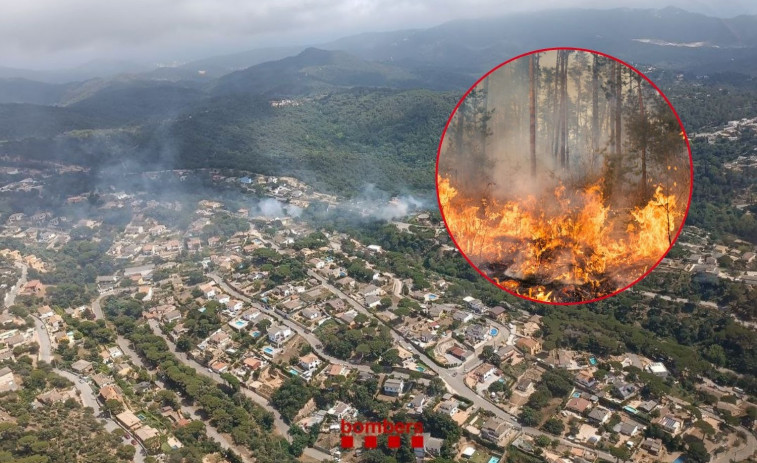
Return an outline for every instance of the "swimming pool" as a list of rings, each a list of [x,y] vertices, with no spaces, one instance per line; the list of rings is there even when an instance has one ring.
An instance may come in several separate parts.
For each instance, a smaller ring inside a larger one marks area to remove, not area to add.
[[[252,337],[255,338],[259,337],[261,335],[260,331],[255,331],[253,332],[252,333]]]
[[[597,363],[597,361],[595,357],[591,357],[590,356],[589,361],[591,365],[596,365]]]
[[[685,456],[683,454],[677,458],[673,463],[684,463],[686,460]]]
[[[488,462],[489,463],[497,463],[501,460],[497,457],[491,457]]]
[[[146,420],[146,416],[142,413],[140,413],[136,415],[139,419],[140,421],[144,421]]]
[[[421,366],[416,366],[416,370],[420,372],[425,372],[425,368]]]
[[[633,414],[637,414],[638,412],[636,409],[630,406],[624,406],[623,409]]]
[[[299,372],[293,369],[290,369],[289,372],[294,376],[299,376]]]
[[[438,295],[431,293],[427,295],[427,299],[430,301],[432,301],[438,299]]]
[[[275,353],[275,349],[269,346],[265,346],[262,350],[263,350],[263,352],[269,355],[273,355]]]
[[[574,392],[572,396],[572,397],[577,398],[578,398],[582,395],[581,394],[580,392]]]
[[[499,332],[498,328],[494,327],[492,327],[490,331],[490,335],[493,336],[497,336]]]

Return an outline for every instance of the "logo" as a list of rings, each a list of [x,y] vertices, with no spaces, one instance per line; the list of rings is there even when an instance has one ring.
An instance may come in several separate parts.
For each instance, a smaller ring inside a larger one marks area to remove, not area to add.
[[[382,434],[387,435],[387,446],[392,449],[400,448],[401,443],[401,435],[406,434],[411,435],[411,444],[412,448],[424,448],[423,435],[423,426],[421,422],[402,422],[396,423],[385,420],[382,422],[349,422],[342,420],[340,425],[341,435],[341,446],[346,449],[355,447],[355,436],[363,435],[363,448],[372,449],[377,447],[377,437]]]

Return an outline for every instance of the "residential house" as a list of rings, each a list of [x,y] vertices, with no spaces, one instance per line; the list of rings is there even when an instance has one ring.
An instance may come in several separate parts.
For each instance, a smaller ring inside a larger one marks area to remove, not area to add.
[[[122,425],[125,429],[132,431],[140,427],[142,423],[140,419],[130,410],[127,410],[115,416],[116,421]]]
[[[510,426],[503,420],[497,417],[489,417],[481,428],[481,437],[492,442],[497,443],[503,438],[510,428]]]
[[[461,310],[457,310],[453,313],[452,317],[453,319],[462,323],[466,323],[473,319],[473,315],[469,312]]]
[[[404,380],[400,378],[399,379],[389,378],[384,382],[383,389],[384,393],[388,395],[398,395],[402,394],[402,392],[404,385]]]
[[[150,439],[154,437],[159,436],[159,432],[154,428],[148,425],[144,425],[134,431],[134,435],[137,439],[143,443]]]
[[[321,363],[321,361],[315,354],[311,353],[304,356],[300,357],[299,361],[299,365],[305,370],[315,370]]]
[[[444,444],[444,439],[432,437],[430,433],[423,433],[423,442],[424,446],[422,450],[426,454],[428,454],[436,457],[441,455],[442,448]],[[420,449],[416,449],[417,453],[415,454],[418,455]],[[423,459],[423,454],[419,456]]]
[[[41,297],[45,295],[45,285],[40,282],[42,281],[34,279],[28,282],[24,285],[20,293],[22,295],[29,295]]]
[[[339,420],[352,417],[356,414],[356,410],[348,404],[341,401],[337,401],[328,411],[328,414],[334,416]]]
[[[228,371],[229,367],[230,366],[226,363],[221,361],[216,361],[210,365],[210,368],[215,372],[220,374],[225,372]]]
[[[506,321],[507,317],[507,310],[504,308],[500,306],[496,306],[489,310],[489,316],[493,319],[499,321]]]
[[[325,305],[332,308],[334,311],[338,312],[342,312],[345,308],[345,301],[339,298],[335,298],[329,300],[325,302]]]
[[[540,325],[534,322],[530,321],[528,321],[523,325],[522,330],[523,336],[528,337],[533,337],[536,332],[540,330]]]
[[[0,369],[0,393],[19,390],[19,386],[14,377],[12,370],[8,367],[4,367]]]
[[[310,307],[303,309],[301,312],[302,317],[306,319],[307,320],[311,320],[311,321],[319,318],[321,314],[319,310],[315,308],[311,308]]]
[[[500,362],[507,360],[515,356],[519,351],[513,346],[505,345],[500,347],[495,353]]]
[[[416,413],[421,413],[428,402],[429,398],[424,394],[419,394],[408,404],[408,408],[412,409]]]
[[[228,310],[235,313],[242,309],[244,305],[243,301],[238,300],[234,299],[232,299],[226,303],[226,306]]]
[[[283,326],[273,325],[268,328],[267,332],[269,341],[274,344],[279,345],[285,342],[288,338],[292,336],[292,330],[287,326]]]
[[[175,309],[163,314],[163,318],[164,322],[169,323],[171,323],[180,320],[182,316],[181,312],[177,309]]]
[[[96,373],[90,376],[92,380],[98,388],[102,388],[106,386],[114,383],[114,379],[110,376],[99,373]]]
[[[44,320],[53,316],[54,312],[50,306],[46,305],[41,307],[40,306],[37,310],[38,317]]]
[[[446,414],[451,416],[455,414],[459,411],[459,402],[454,399],[449,399],[442,402],[439,406],[437,410],[440,413]]]
[[[124,400],[120,388],[116,385],[106,385],[100,389],[98,394],[101,399],[104,402],[108,400],[117,400],[121,402],[125,401]]]
[[[480,300],[469,296],[463,299],[467,304],[469,308],[478,314],[482,314],[488,311],[488,307]]]
[[[71,368],[76,372],[80,374],[84,374],[84,375],[92,373],[93,369],[92,363],[85,360],[81,359],[76,361],[71,364]]]
[[[491,337],[489,330],[485,325],[475,324],[471,325],[466,329],[465,334],[466,339],[473,345],[488,341]]]
[[[516,342],[516,346],[521,350],[532,355],[535,355],[541,352],[542,348],[541,342],[535,339],[526,337],[522,337]]]
[[[516,390],[520,391],[525,393],[532,389],[535,383],[533,379],[527,378],[521,378],[516,384]]]
[[[69,399],[77,400],[78,396],[74,387],[64,390],[60,390],[54,389],[40,394],[36,397],[38,401],[42,403],[47,405],[51,405],[57,403],[62,403]]]
[[[631,421],[626,421],[617,424],[613,429],[614,432],[618,432],[622,434],[627,436],[632,437],[636,435],[640,429],[640,427],[638,424]]]
[[[650,455],[659,456],[662,451],[662,442],[660,439],[656,439],[646,438],[641,444],[641,448],[652,454]]]
[[[652,363],[645,368],[648,372],[654,375],[662,378],[666,378],[668,376],[669,372],[663,363],[659,362],[654,362],[656,363]]]
[[[229,335],[223,330],[219,329],[211,335],[208,339],[208,343],[220,349],[223,349],[232,341]]]
[[[382,290],[382,289],[371,284],[368,284],[360,290],[360,294],[365,298],[369,296],[380,296],[386,293]]]
[[[459,346],[455,345],[446,352],[456,358],[462,361],[467,361],[474,354],[471,352],[466,350]]]
[[[626,400],[632,397],[637,394],[638,388],[634,384],[628,383],[620,379],[614,380],[613,386],[612,393],[618,398],[622,400]]]
[[[578,385],[586,388],[591,389],[595,387],[597,383],[596,379],[593,377],[591,373],[585,370],[581,370],[575,375],[575,380]]]
[[[679,419],[671,415],[667,415],[660,418],[659,423],[662,428],[666,431],[674,435],[678,434],[682,430],[683,422]]]
[[[215,297],[216,295],[216,289],[211,282],[206,284],[200,285],[199,288],[207,299],[211,299]]]
[[[329,367],[327,371],[327,375],[330,376],[347,376],[349,373],[349,368],[343,365],[335,364]]]
[[[566,403],[566,409],[582,414],[592,405],[590,401],[581,397],[573,397]]]
[[[490,378],[497,373],[497,369],[495,366],[488,363],[483,363],[473,370],[472,375],[481,383],[486,382]]]
[[[248,357],[243,360],[243,365],[251,371],[254,371],[262,367],[262,361],[256,358],[252,357]]]
[[[612,412],[604,407],[598,406],[591,411],[588,416],[589,420],[597,424],[604,424],[611,418]]]

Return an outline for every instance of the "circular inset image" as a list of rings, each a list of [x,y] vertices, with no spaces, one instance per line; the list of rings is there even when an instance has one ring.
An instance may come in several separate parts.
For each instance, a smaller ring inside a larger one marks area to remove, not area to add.
[[[631,66],[607,55],[589,50],[561,48],[535,51],[515,58],[491,70],[465,94],[450,117],[440,142],[437,160],[437,195],[444,221],[452,239],[471,265],[498,287],[526,299],[559,304],[589,303],[616,294],[642,279],[661,261],[676,239],[687,215],[693,176],[690,149],[682,124],[666,97],[648,78]]]

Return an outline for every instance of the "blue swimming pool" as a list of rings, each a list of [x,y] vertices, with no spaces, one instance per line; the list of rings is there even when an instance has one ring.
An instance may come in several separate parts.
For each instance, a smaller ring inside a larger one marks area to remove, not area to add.
[[[501,460],[497,457],[491,457],[488,462],[489,463],[497,463]]]
[[[237,320],[235,321],[234,322],[234,326],[235,326],[239,328],[243,328],[249,324],[245,321],[241,320]]]
[[[572,397],[577,398],[581,396],[581,393],[579,392],[574,392],[572,395]]]
[[[684,455],[680,455],[676,460],[675,459],[673,463],[683,463],[687,460],[686,459]]]
[[[252,337],[255,338],[259,337],[261,335],[260,331],[255,331],[253,332],[252,333]]]
[[[289,372],[294,376],[299,376],[299,372],[293,369],[290,369]]]
[[[425,372],[425,368],[421,366],[417,366],[416,369],[417,371],[421,372]]]
[[[597,363],[597,361],[595,357],[590,357],[589,359],[589,363],[592,365],[596,365]]]
[[[427,295],[428,300],[431,301],[438,299],[438,295],[431,293]]]
[[[492,329],[491,327],[490,334],[492,336],[497,336],[499,332],[498,328],[494,327]]]
[[[272,355],[275,351],[276,350],[269,346],[267,346],[262,349],[266,354]]]

